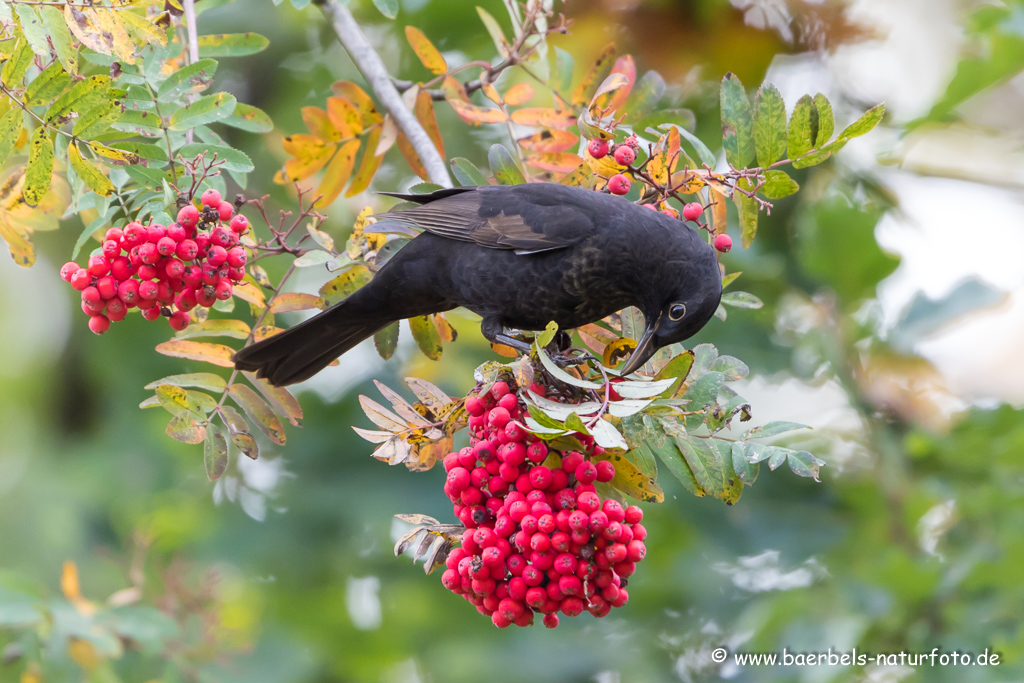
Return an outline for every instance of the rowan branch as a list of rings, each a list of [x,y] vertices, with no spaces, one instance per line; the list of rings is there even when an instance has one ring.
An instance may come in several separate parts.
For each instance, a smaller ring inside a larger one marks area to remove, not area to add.
[[[363,34],[348,8],[336,0],[314,0],[331,24],[339,40],[383,105],[388,111],[416,153],[426,170],[431,182],[444,187],[451,187],[452,183],[445,163],[423,127],[403,101],[380,57]]]

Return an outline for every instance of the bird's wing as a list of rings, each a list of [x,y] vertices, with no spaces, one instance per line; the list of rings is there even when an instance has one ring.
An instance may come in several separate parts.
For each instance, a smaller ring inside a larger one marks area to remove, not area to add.
[[[587,212],[574,205],[563,202],[559,186],[525,185],[512,187],[457,188],[441,190],[430,195],[390,195],[423,204],[415,208],[383,214],[379,219],[418,228],[449,239],[472,242],[488,248],[513,250],[522,255],[570,247],[594,232],[594,227]]]

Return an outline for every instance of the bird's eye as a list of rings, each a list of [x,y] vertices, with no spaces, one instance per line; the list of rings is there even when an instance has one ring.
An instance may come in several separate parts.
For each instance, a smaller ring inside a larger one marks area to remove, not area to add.
[[[669,310],[669,316],[672,321],[679,321],[685,316],[686,312],[686,306],[681,303],[676,303],[671,306]]]

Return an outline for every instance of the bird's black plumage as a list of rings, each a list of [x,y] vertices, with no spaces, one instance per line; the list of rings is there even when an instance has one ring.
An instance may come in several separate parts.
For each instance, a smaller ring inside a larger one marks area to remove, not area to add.
[[[598,320],[627,306],[636,306],[646,315],[647,331],[624,370],[634,372],[659,347],[691,337],[711,319],[721,299],[721,278],[715,253],[696,232],[677,220],[610,195],[554,184],[447,188],[428,195],[396,195],[422,205],[408,210],[384,214],[377,219],[424,231],[389,260],[370,283],[330,309],[289,330],[239,351],[234,357],[236,368],[255,372],[277,386],[306,380],[350,348],[396,320],[464,307],[482,316],[482,333],[492,341],[506,328],[540,330],[552,319],[564,330]]]

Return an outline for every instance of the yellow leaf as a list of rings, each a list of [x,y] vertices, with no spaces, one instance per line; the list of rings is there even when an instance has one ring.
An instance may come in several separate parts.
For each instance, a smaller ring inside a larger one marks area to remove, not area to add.
[[[329,281],[320,288],[319,293],[322,301],[321,308],[326,308],[345,299],[366,284],[373,278],[367,266],[360,265],[349,269]]]
[[[67,651],[69,656],[84,670],[91,671],[95,670],[100,664],[100,658],[94,647],[89,641],[75,637],[71,637],[68,641]]]
[[[686,194],[695,194],[707,184],[705,176],[701,172],[690,170],[675,173],[672,176],[672,185],[677,188],[679,192]]]
[[[445,156],[443,143],[436,119],[434,109],[433,100],[429,93],[421,89],[417,96],[414,109],[415,116],[424,128],[442,158]]]
[[[371,97],[361,88],[357,84],[347,81],[339,81],[331,85],[332,90],[338,95],[346,98],[356,109],[360,115],[361,122],[364,129],[382,121],[382,117],[377,110]]]
[[[301,109],[301,116],[307,128],[312,135],[323,140],[336,141],[341,138],[340,133],[334,128],[326,111],[314,106],[308,106]]]
[[[6,242],[12,258],[18,266],[30,267],[35,263],[36,257],[33,245],[30,240],[28,231],[9,222],[6,216],[0,214],[0,237]]]
[[[638,468],[618,449],[611,449],[597,459],[610,461],[615,467],[615,476],[608,485],[629,496],[641,501],[659,503],[664,502],[664,493],[660,487],[653,478],[647,476]]]
[[[36,206],[48,192],[52,178],[54,159],[54,147],[46,128],[41,126],[33,134],[30,142],[28,163],[25,176],[24,199],[29,206]]]
[[[422,179],[429,181],[430,177],[418,155],[408,140],[404,133],[399,133],[396,141],[399,150],[414,173]]]
[[[435,324],[442,339],[446,342],[450,343],[455,341],[458,335],[458,333],[448,320],[440,313],[433,315],[432,317]]]
[[[310,294],[291,292],[278,295],[271,300],[270,305],[270,311],[275,314],[285,312],[301,310],[309,310],[317,307],[320,301],[319,297]]]
[[[106,146],[97,142],[93,141],[88,143],[89,148],[93,153],[103,157],[116,164],[121,165],[133,165],[141,163],[141,158],[135,154]]]
[[[61,588],[67,600],[82,614],[88,616],[96,613],[96,607],[82,596],[80,588],[80,584],[78,572],[76,564],[70,560],[63,563],[61,578]]]
[[[547,108],[524,108],[512,112],[511,117],[512,121],[520,125],[550,128],[568,129],[576,125],[578,116],[574,112]]]
[[[505,104],[512,106],[519,106],[533,98],[535,94],[535,90],[531,84],[526,82],[523,82],[515,85],[507,91],[504,97]]]
[[[68,147],[68,155],[70,164],[74,170],[90,189],[102,196],[107,196],[113,192],[113,186],[100,169],[82,157],[76,143],[72,141]]]
[[[437,76],[446,72],[448,68],[445,60],[441,54],[428,38],[419,29],[412,26],[405,26],[405,33],[408,41],[419,59],[427,69]]]
[[[275,443],[279,445],[284,445],[286,441],[283,425],[271,407],[252,389],[246,385],[237,383],[228,387],[228,393],[243,410],[252,421]]]
[[[162,45],[167,45],[166,33],[158,26],[153,23],[147,18],[133,13],[129,11],[118,12],[120,18],[123,23],[126,31],[142,41]]]
[[[492,343],[491,348],[493,352],[500,356],[510,358],[516,358],[520,355],[515,349],[509,346],[497,343]]]
[[[230,347],[218,344],[180,340],[172,340],[156,345],[156,351],[164,355],[206,362],[223,367],[234,367],[231,357],[235,351]]]
[[[476,126],[486,123],[501,123],[507,120],[506,115],[499,109],[491,109],[477,106],[471,103],[461,83],[449,75],[444,81],[441,88],[447,100],[458,116],[466,122]]]
[[[253,333],[253,341],[257,342],[275,335],[285,330],[274,326],[263,325],[255,329]]]
[[[333,126],[340,134],[342,138],[351,138],[363,131],[363,127],[360,114],[354,105],[347,98],[336,96],[327,98],[327,114]]]
[[[356,155],[361,145],[359,138],[343,143],[326,169],[320,185],[317,191],[322,197],[316,201],[318,208],[322,209],[329,206],[335,201],[350,178],[355,162]]]
[[[284,168],[275,175],[274,181],[281,184],[302,180],[309,177],[321,169],[329,161],[337,146],[312,135],[298,134],[284,138],[283,142],[284,150],[295,157],[286,162]]]
[[[133,45],[116,12],[106,9],[96,9],[78,4],[73,5],[69,3],[64,6],[65,19],[72,32],[84,45],[103,54],[115,56],[129,64],[134,64]]]
[[[669,174],[667,151],[663,146],[660,150],[656,148],[654,154],[651,158],[646,170],[652,179],[664,187],[668,182]]]
[[[233,290],[234,295],[243,300],[260,308],[266,307],[266,299],[264,293],[255,284],[248,282],[242,282],[234,285]]]

